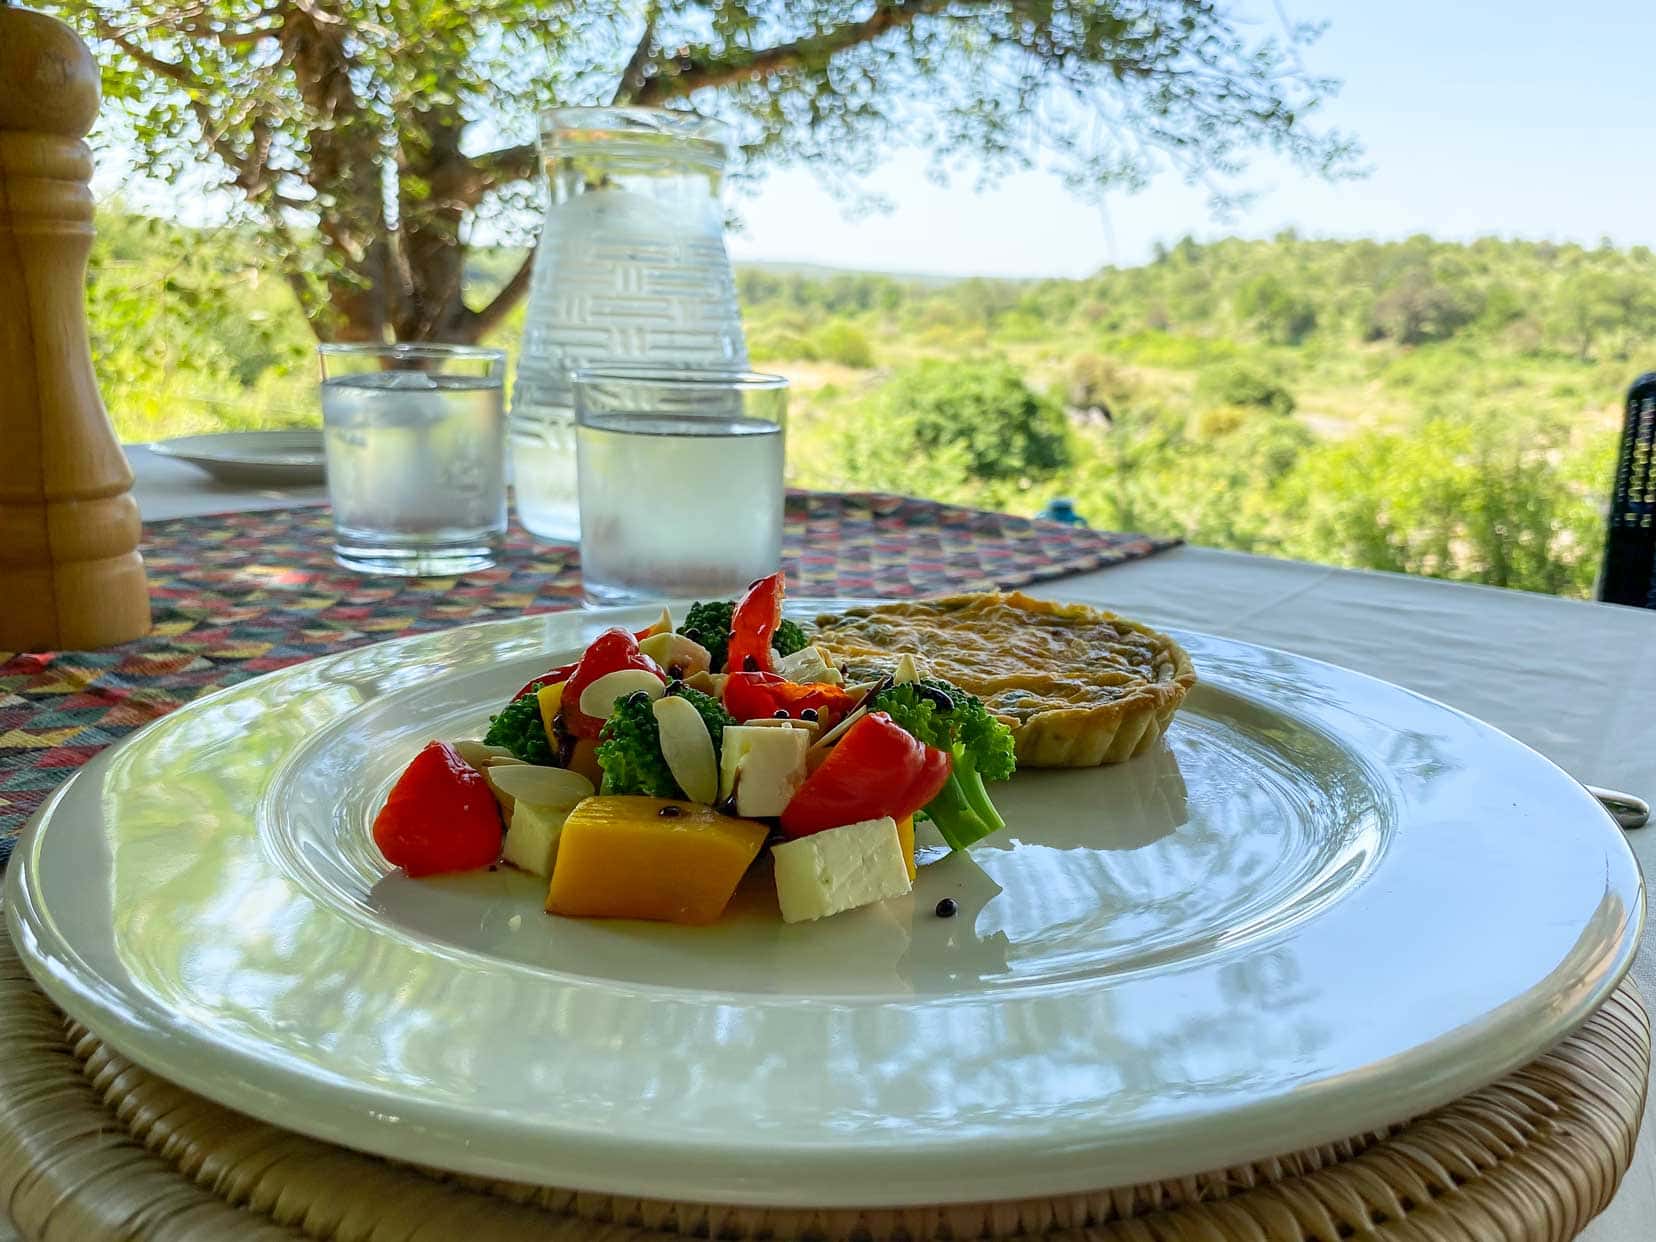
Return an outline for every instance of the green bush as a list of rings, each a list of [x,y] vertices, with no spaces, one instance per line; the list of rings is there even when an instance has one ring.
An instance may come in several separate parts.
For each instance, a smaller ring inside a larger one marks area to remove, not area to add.
[[[1202,371],[1197,381],[1196,396],[1202,405],[1255,407],[1285,415],[1293,412],[1297,404],[1291,392],[1262,370],[1244,363],[1228,363]]]
[[[1060,400],[1072,410],[1109,410],[1124,400],[1132,390],[1132,385],[1121,369],[1110,359],[1095,353],[1081,353],[1072,357],[1057,390]]]
[[[747,342],[750,359],[756,362],[776,360],[785,361],[816,361],[820,357],[817,344],[813,341],[795,333],[784,331],[756,332],[750,335]]]
[[[868,338],[859,330],[847,323],[835,321],[825,325],[813,334],[811,342],[815,358],[849,367],[866,369],[874,366],[874,353]]]
[[[1275,274],[1265,273],[1253,278],[1242,285],[1237,294],[1237,310],[1269,340],[1276,344],[1298,345],[1317,327],[1318,318],[1316,308],[1307,297],[1292,290]]]
[[[962,482],[1004,482],[1045,477],[1071,463],[1070,432],[1060,406],[1030,389],[1017,368],[1004,361],[959,364],[937,360],[920,363],[897,374],[879,390],[868,418],[841,441],[841,459],[851,477],[879,476],[880,486],[903,485],[918,465],[943,466],[946,476]]]
[[[1344,441],[1323,443],[1305,456],[1283,490],[1284,503],[1298,515],[1282,544],[1289,554],[1336,564],[1427,575],[1555,593],[1589,594],[1602,552],[1603,526],[1596,489],[1608,486],[1609,459],[1604,442],[1571,449],[1566,426],[1527,418],[1499,420],[1441,413],[1425,417],[1403,432],[1368,431]]]

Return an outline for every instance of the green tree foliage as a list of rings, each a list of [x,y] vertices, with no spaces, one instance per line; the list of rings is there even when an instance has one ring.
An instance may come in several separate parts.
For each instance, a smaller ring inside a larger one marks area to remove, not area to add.
[[[126,440],[144,440],[181,432],[303,423],[314,417],[314,400],[272,401],[262,386],[283,381],[308,363],[309,335],[293,313],[287,293],[245,263],[249,238],[232,230],[206,235],[143,217],[110,211],[101,214],[89,268],[87,311],[94,367],[111,414]]]
[[[527,288],[527,262],[484,304],[464,300],[469,239],[482,223],[528,230],[537,152],[529,137],[537,110],[554,105],[620,103],[693,108],[736,123],[744,175],[777,158],[821,168],[828,188],[843,192],[895,142],[929,149],[944,170],[964,154],[977,158],[987,177],[1049,159],[1079,188],[1141,184],[1153,169],[1167,166],[1226,195],[1251,152],[1263,148],[1326,175],[1350,168],[1352,143],[1307,122],[1332,84],[1305,74],[1298,53],[1317,31],[1301,25],[1262,35],[1212,0],[1104,0],[1032,4],[995,0],[655,0],[642,4],[620,0],[409,0],[61,0],[58,10],[97,40],[113,125],[141,146],[145,171],[169,181],[206,158],[219,172],[322,337],[476,340],[498,327]]]
[[[1477,316],[1478,308],[1473,299],[1439,283],[1428,269],[1411,267],[1389,282],[1376,299],[1369,319],[1369,334],[1372,339],[1386,338],[1404,345],[1446,340]]]
[[[1656,363],[1656,254],[1515,242],[1319,242],[1284,236],[1271,242],[1177,243],[1157,262],[1073,281],[984,282],[957,305],[961,282],[755,268],[738,272],[751,351],[796,381],[790,404],[789,476],[801,486],[877,488],[1034,513],[1051,496],[1071,496],[1093,525],[1174,533],[1211,545],[1578,595],[1592,589],[1622,396],[1631,377]],[[260,272],[257,236],[235,229],[204,232],[103,212],[88,288],[93,349],[110,412],[127,440],[219,427],[279,425],[317,417],[310,333],[284,285]],[[1424,272],[1461,307],[1477,308],[1442,340],[1366,339],[1375,302],[1407,271]],[[1316,327],[1297,345],[1273,342],[1240,296],[1264,274],[1316,310]],[[860,342],[877,342],[879,370],[844,370]],[[1577,297],[1589,295],[1595,309],[1585,357]],[[518,255],[486,253],[476,263],[508,271]],[[1167,330],[1148,327],[1149,308],[1165,310]]]
[[[1070,463],[1070,433],[1061,408],[1028,387],[1018,369],[1004,360],[961,365],[927,361],[896,375],[881,389],[870,419],[842,441],[840,458],[853,478],[879,478],[877,485],[912,490],[901,479],[919,465],[960,482],[1016,482],[1049,476]]]
[[[1282,488],[1284,506],[1301,516],[1280,542],[1284,552],[1338,564],[1420,574],[1556,593],[1587,594],[1601,554],[1603,520],[1595,504],[1583,502],[1609,487],[1610,460],[1603,447],[1561,470],[1557,463],[1567,445],[1567,428],[1531,417],[1497,420],[1431,413],[1403,432],[1369,432],[1345,441],[1320,445],[1305,457]],[[1582,485],[1586,473],[1598,474],[1587,491]],[[1598,468],[1584,472],[1583,460]]]
[[[1317,324],[1317,309],[1308,297],[1291,289],[1283,279],[1274,273],[1263,273],[1242,284],[1237,295],[1237,310],[1268,340],[1276,344],[1298,345],[1313,331]]]

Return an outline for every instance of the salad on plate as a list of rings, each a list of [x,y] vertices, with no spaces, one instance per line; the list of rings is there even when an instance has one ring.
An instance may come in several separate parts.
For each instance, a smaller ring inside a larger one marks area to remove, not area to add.
[[[768,852],[781,916],[790,923],[822,918],[906,894],[916,878],[914,821],[929,820],[950,850],[962,850],[1004,826],[985,785],[1010,778],[1016,766],[1012,730],[976,698],[903,656],[889,674],[857,684],[782,611],[784,580],[780,572],[755,581],[739,601],[693,604],[676,628],[668,611],[644,631],[608,628],[576,660],[532,678],[494,715],[482,740],[431,741],[403,771],[373,823],[373,839],[387,861],[415,877],[509,865],[548,881],[547,912],[567,917],[630,918],[703,925],[717,920],[755,861]]]

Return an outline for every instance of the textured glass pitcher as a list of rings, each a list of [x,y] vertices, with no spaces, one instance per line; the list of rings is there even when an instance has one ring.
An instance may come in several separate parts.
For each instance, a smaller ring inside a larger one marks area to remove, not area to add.
[[[724,246],[721,185],[730,142],[726,126],[690,113],[643,108],[554,109],[541,117],[541,153],[549,184],[549,204],[535,262],[509,420],[518,515],[528,530],[546,539],[574,540],[579,538],[572,376],[574,370],[636,364],[669,369],[746,369],[747,358],[731,266]]]

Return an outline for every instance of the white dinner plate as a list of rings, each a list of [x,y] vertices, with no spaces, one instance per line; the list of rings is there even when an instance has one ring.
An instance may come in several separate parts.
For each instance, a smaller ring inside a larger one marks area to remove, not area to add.
[[[327,474],[323,434],[319,429],[284,430],[203,434],[175,438],[150,445],[151,451],[195,465],[220,482],[233,485],[304,485],[324,483]]]
[[[1023,773],[996,792],[1010,827],[959,856],[932,842],[912,895],[814,924],[783,925],[759,872],[714,927],[555,919],[540,910],[545,885],[509,869],[418,882],[389,871],[370,843],[369,821],[397,772],[428,738],[480,735],[490,711],[533,673],[569,658],[605,625],[650,618],[641,610],[558,614],[413,636],[279,671],[192,703],[101,755],[42,809],[9,868],[6,915],[32,973],[54,1001],[141,1065],[251,1115],[357,1148],[476,1174],[650,1197],[822,1206],[1023,1198],[1187,1173],[1334,1139],[1408,1117],[1497,1077],[1551,1045],[1605,997],[1629,967],[1644,911],[1634,857],[1597,803],[1562,771],[1497,730],[1412,693],[1327,664],[1217,638],[1183,634],[1202,678],[1156,751],[1117,768]],[[957,918],[934,914],[943,896],[959,902]]]

